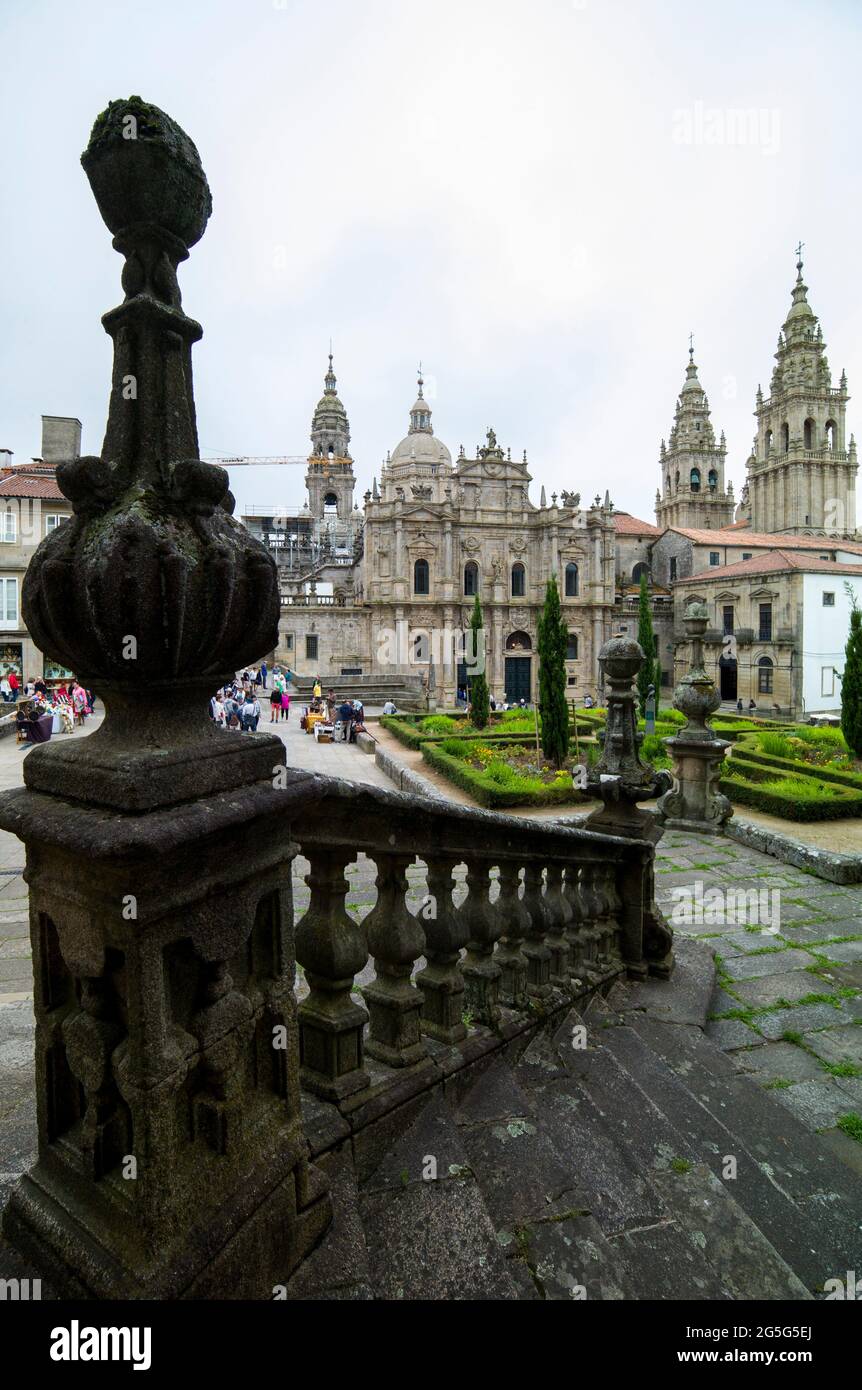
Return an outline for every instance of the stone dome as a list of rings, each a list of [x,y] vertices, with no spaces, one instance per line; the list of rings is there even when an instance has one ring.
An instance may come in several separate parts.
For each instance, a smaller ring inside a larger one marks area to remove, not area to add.
[[[418,396],[410,411],[410,427],[408,433],[393,450],[388,460],[389,468],[414,464],[433,465],[451,470],[452,460],[448,447],[434,435],[431,421],[432,411],[423,393],[424,382],[420,375]]]

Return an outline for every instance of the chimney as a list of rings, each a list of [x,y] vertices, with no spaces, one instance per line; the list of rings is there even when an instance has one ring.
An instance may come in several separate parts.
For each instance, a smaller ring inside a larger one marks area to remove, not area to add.
[[[82,425],[78,419],[71,417],[59,417],[42,415],[42,460],[47,464],[55,465],[63,460],[80,458]]]
[[[12,471],[12,467],[13,451],[6,448],[0,448],[0,477],[8,477]]]

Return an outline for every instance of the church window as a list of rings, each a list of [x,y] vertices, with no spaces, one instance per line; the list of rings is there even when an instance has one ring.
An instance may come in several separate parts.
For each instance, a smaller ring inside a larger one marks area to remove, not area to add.
[[[709,471],[708,480],[709,490],[714,493],[717,489],[718,478],[716,470],[713,469]]]
[[[812,451],[815,447],[815,421],[810,417],[804,421],[804,448]]]
[[[465,596],[472,597],[478,593],[478,566],[475,561],[471,561],[466,564],[464,572],[464,592]]]
[[[723,614],[723,636],[732,635],[734,632],[734,609],[733,605],[724,605],[722,610]]]
[[[765,453],[767,457],[772,453],[773,433],[771,429],[766,431],[765,438]]]
[[[699,469],[693,468],[690,474],[690,486],[692,492],[699,492],[701,483],[701,477]]]
[[[428,560],[421,558],[415,561],[414,566],[414,594],[419,595],[428,595],[430,592],[430,574]]]
[[[675,482],[674,491],[678,490],[680,482],[680,475],[677,469],[675,476]]]
[[[633,567],[632,576],[632,583],[639,584],[642,576],[645,575],[649,581],[650,573],[649,565],[645,562],[640,562]]]
[[[524,597],[525,593],[525,570],[524,565],[520,563],[513,564],[511,575],[511,592],[513,597]]]
[[[772,638],[772,603],[761,603],[759,606],[759,640],[764,641],[770,641]]]
[[[785,453],[789,452],[789,443],[790,439],[789,430],[789,425],[785,422],[782,426],[782,452]]]
[[[567,646],[566,659],[571,661],[578,660],[578,634],[573,632],[569,632],[567,638]]]
[[[677,561],[676,557],[671,557],[669,563],[669,573],[670,581],[673,582],[677,580]]]
[[[578,567],[576,563],[571,562],[567,564],[565,571],[565,596],[570,598],[578,596],[579,588],[579,580]]]
[[[835,421],[828,420],[825,427],[827,448],[833,452],[837,447],[837,427]]]
[[[758,664],[758,693],[763,694],[769,694],[773,693],[773,664],[770,658],[764,656],[759,659]]]
[[[306,659],[314,661],[318,660],[319,650],[319,642],[318,635],[314,634],[307,634],[305,639]]]

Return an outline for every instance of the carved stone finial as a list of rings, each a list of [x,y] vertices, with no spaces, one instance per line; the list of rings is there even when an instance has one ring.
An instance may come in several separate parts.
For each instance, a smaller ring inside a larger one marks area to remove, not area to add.
[[[131,781],[127,754],[219,737],[207,717],[207,696],[242,666],[258,659],[277,646],[279,607],[277,568],[270,554],[231,515],[234,506],[225,470],[199,460],[190,352],[203,329],[182,311],[176,269],[204,232],[213,204],[195,144],[167,114],[135,97],[114,102],[97,118],[82,163],[115,247],[125,257],[122,304],[102,319],[115,348],[108,422],[101,457],[83,457],[58,464],[56,481],[75,509],[72,520],[46,537],[29,564],[22,595],[25,621],[36,644],[104,698],[108,718],[89,742],[89,760],[102,760],[102,772],[87,784],[96,799],[128,806]],[[42,750],[50,757],[26,760],[27,785],[74,791],[83,744]],[[201,791],[199,786],[178,787],[174,768],[160,794],[150,782],[148,796],[167,795],[173,780],[173,800]]]

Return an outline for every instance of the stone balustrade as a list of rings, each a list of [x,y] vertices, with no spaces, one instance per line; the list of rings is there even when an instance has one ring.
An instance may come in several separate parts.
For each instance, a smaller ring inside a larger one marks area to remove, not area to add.
[[[534,1014],[554,1000],[559,1005],[604,985],[621,973],[643,974],[649,967],[643,931],[644,873],[652,861],[652,845],[556,824],[543,824],[343,783],[332,778],[291,778],[301,809],[292,819],[290,839],[309,863],[310,906],[296,927],[296,957],[306,974],[309,992],[298,1007],[301,1085],[321,1098],[339,1103],[371,1086],[366,1057],[396,1071],[423,1062],[432,1043],[462,1045],[473,1027],[498,1028],[506,1011]],[[346,911],[347,869],[363,853],[377,868],[377,902],[361,925]],[[415,913],[409,909],[407,870],[418,864],[426,889]],[[376,978],[359,988],[354,981],[372,959]]]

